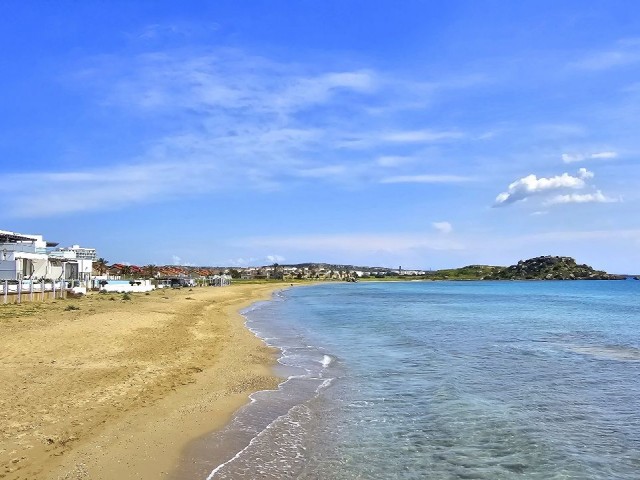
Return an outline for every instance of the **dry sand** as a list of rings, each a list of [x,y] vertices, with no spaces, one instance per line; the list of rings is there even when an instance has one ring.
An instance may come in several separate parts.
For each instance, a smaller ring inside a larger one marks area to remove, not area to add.
[[[273,291],[286,284],[251,284],[220,288],[204,288],[158,291],[147,294],[134,294],[131,301],[122,301],[122,295],[95,294],[79,299],[58,300],[53,302],[0,306],[0,461],[0,479],[159,479],[167,475],[178,462],[182,448],[195,438],[223,426],[253,391],[275,388],[280,380],[270,373],[277,354],[247,330],[238,310],[258,300],[269,298]],[[68,310],[70,304],[80,310]]]

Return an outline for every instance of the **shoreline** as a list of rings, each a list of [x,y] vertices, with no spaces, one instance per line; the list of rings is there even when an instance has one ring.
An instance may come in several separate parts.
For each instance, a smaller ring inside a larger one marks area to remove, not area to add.
[[[262,394],[268,395],[281,393],[283,387],[292,377],[288,375],[283,376],[277,374],[277,367],[288,368],[281,361],[285,352],[281,347],[269,344],[268,339],[262,338],[258,332],[248,326],[250,320],[247,315],[256,305],[272,301],[274,296],[278,293],[293,287],[308,287],[317,285],[321,282],[303,283],[295,283],[285,282],[280,287],[273,290],[268,298],[259,299],[246,305],[238,310],[238,314],[242,317],[244,328],[252,335],[275,353],[271,371],[279,380],[274,387],[257,390],[249,394],[245,402],[229,415],[228,421],[214,429],[210,429],[201,435],[192,439],[183,449],[179,461],[172,472],[167,476],[167,480],[192,480],[196,479],[207,480],[218,470],[234,460],[252,444],[255,437],[247,438],[241,439],[235,434],[228,436],[227,427],[231,427],[233,420],[246,413],[246,409],[252,409],[255,402],[261,402],[265,400],[258,397]],[[278,415],[267,422],[264,426],[268,428]],[[263,431],[259,427],[254,433],[258,435]]]
[[[240,310],[260,301],[269,300],[274,292],[290,285],[285,282],[276,284],[254,284],[217,288],[203,288],[155,291],[148,295],[134,295],[133,301],[125,302],[116,295],[90,295],[84,298],[51,303],[0,308],[0,331],[8,348],[1,357],[6,366],[0,378],[7,386],[0,395],[0,413],[5,421],[0,452],[3,467],[0,478],[13,479],[41,478],[66,480],[128,478],[147,479],[166,478],[175,474],[185,448],[196,439],[224,427],[239,408],[248,403],[250,393],[277,388],[282,380],[273,374],[279,351],[268,346],[247,328]],[[78,306],[79,311],[66,310],[70,305]]]

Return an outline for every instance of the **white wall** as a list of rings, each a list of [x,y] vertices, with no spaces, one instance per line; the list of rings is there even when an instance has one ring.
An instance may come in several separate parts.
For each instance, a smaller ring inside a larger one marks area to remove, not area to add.
[[[129,292],[133,293],[140,292],[147,292],[151,291],[155,289],[155,287],[150,280],[135,280],[137,284],[132,285],[127,281],[116,281],[108,280],[109,283],[103,286],[100,286],[100,291],[105,292],[122,293]]]
[[[0,280],[16,280],[16,265],[14,260],[9,260],[1,261],[0,259]]]

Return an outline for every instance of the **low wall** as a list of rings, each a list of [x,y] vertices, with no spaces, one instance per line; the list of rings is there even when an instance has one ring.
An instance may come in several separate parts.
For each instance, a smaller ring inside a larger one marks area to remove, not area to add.
[[[111,293],[135,293],[148,292],[154,290],[156,287],[152,284],[150,280],[137,280],[133,282],[120,280],[116,280],[114,281],[110,280],[105,284],[100,286],[100,292]]]

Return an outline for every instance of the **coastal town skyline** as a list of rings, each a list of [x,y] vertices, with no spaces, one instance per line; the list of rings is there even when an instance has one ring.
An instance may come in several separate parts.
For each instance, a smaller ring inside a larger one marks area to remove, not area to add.
[[[539,255],[564,255],[613,273],[640,273],[640,247],[638,135],[640,47],[638,6],[632,2],[484,2],[405,2],[400,10],[390,2],[301,2],[295,4],[204,2],[177,5],[167,2],[37,4],[4,3],[0,8],[5,64],[0,91],[5,113],[0,122],[1,194],[0,229],[36,233],[59,243],[88,245],[110,261],[143,265],[249,266],[314,262],[423,269],[453,268],[471,264],[508,265]]]

